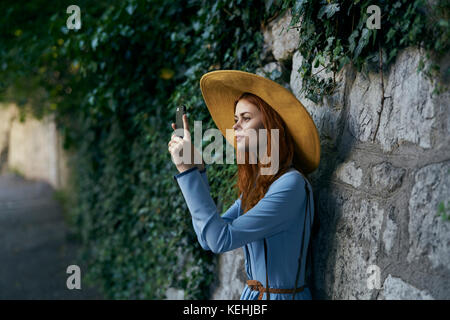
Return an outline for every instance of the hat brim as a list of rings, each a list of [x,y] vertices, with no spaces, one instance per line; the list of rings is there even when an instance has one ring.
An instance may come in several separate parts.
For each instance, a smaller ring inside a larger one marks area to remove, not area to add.
[[[234,129],[232,137],[227,138],[226,129],[232,129],[234,122],[234,103],[243,92],[250,92],[260,97],[266,102],[279,114],[286,124],[289,131],[295,142],[295,151],[294,164],[298,165],[307,173],[314,171],[319,166],[320,156],[320,143],[318,131],[310,115],[306,109],[302,104],[290,91],[279,84],[271,80],[258,75],[238,70],[217,70],[206,73],[200,78],[200,86],[203,97],[207,107],[217,127],[230,144],[236,148],[234,141]]]

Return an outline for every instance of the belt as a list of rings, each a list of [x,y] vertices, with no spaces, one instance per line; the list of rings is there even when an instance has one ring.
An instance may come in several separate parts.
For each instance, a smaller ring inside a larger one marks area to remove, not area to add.
[[[260,293],[258,297],[258,300],[262,300],[263,294],[264,292],[275,293],[292,293],[290,294],[301,292],[304,290],[305,286],[302,286],[294,290],[295,289],[288,289],[268,288],[268,289],[264,287],[260,281],[256,280],[247,280],[247,284],[252,291],[259,291]]]

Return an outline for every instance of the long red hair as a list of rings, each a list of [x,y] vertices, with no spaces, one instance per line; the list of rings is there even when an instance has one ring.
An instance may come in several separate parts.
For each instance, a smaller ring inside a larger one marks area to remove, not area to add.
[[[290,168],[291,164],[302,173],[304,177],[308,179],[302,168],[298,167],[294,159],[295,155],[294,150],[294,140],[289,132],[285,123],[278,113],[260,97],[251,93],[245,92],[234,102],[234,111],[239,100],[244,99],[253,104],[259,109],[262,114],[262,120],[264,127],[267,131],[267,155],[271,158],[271,129],[279,129],[279,170],[273,175],[258,175],[259,170],[263,167],[269,167],[271,164],[261,164],[258,158],[257,164],[249,164],[249,153],[245,150],[245,164],[238,164],[237,181],[234,188],[238,195],[242,195],[241,204],[244,214],[256,205],[259,200],[263,198],[271,184],[276,180]]]

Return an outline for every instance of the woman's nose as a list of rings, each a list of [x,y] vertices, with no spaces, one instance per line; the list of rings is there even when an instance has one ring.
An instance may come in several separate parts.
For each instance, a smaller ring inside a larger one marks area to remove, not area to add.
[[[235,129],[239,127],[240,129],[241,127],[240,121],[238,121],[234,120],[236,121],[232,128]]]

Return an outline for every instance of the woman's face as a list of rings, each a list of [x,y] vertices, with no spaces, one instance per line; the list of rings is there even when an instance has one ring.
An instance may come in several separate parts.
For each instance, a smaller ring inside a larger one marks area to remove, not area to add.
[[[259,135],[258,133],[259,129],[263,129],[264,127],[262,120],[262,115],[260,111],[256,106],[245,99],[238,100],[235,110],[234,123],[233,127],[236,139],[237,147],[240,151],[259,150],[256,147],[258,143]],[[255,131],[255,137],[251,136],[251,131]]]

